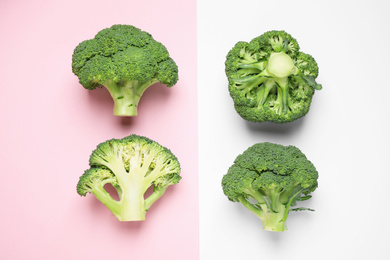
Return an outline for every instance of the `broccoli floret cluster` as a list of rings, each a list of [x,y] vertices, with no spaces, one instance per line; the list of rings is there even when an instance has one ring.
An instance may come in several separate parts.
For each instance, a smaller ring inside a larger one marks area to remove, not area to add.
[[[302,117],[308,113],[314,92],[323,88],[315,80],[318,75],[318,65],[312,56],[301,52],[297,41],[289,34],[284,31],[269,31],[247,43],[240,40],[227,54],[225,65],[225,70],[229,83],[229,91],[234,103],[235,109],[241,117],[249,121],[256,122],[264,122],[285,123],[290,122]]]
[[[222,183],[223,192],[230,201],[242,203],[248,209],[261,219],[264,229],[270,231],[283,231],[287,230],[286,223],[289,211],[306,210],[312,210],[307,208],[292,208],[297,202],[311,198],[309,194],[317,188],[318,184],[318,173],[314,166],[299,149],[294,146],[286,146],[267,142],[265,143],[258,143],[250,147],[236,158],[233,165],[229,168],[227,174],[223,176]]]
[[[181,170],[179,162],[175,155],[167,148],[148,138],[137,135],[131,135],[121,139],[112,139],[98,145],[91,155],[89,160],[90,168],[81,176],[77,185],[77,193],[82,196],[91,193],[100,201],[121,221],[140,221],[145,220],[145,215],[153,203],[161,197],[169,186],[176,184],[181,180],[180,172]],[[115,200],[105,188],[105,184],[110,184],[115,188],[120,200]],[[154,191],[147,197],[145,195],[146,191],[152,186]]]
[[[83,41],[75,48],[72,58],[72,70],[74,74],[78,76],[80,84],[86,89],[92,90],[98,87],[105,87],[109,92],[114,101],[114,115],[119,116],[134,116],[138,115],[138,105],[141,97],[146,89],[150,86],[158,82],[170,87],[176,84],[178,80],[178,68],[176,64],[170,56],[166,48],[162,43],[158,42],[148,33],[130,25],[113,25],[112,27],[104,29],[97,33],[93,39]]]

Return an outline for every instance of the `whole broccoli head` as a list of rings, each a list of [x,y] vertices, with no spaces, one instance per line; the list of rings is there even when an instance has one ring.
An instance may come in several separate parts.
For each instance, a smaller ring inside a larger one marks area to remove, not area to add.
[[[99,200],[121,221],[137,221],[144,220],[146,213],[154,202],[161,197],[169,186],[176,184],[181,180],[180,171],[181,171],[179,162],[169,149],[148,138],[136,135],[131,135],[122,139],[112,139],[98,145],[96,149],[91,154],[89,162],[91,167],[81,176],[77,185],[77,193],[82,196],[86,196],[87,193],[91,193]],[[104,187],[107,184],[111,184],[116,190],[120,200],[115,200]],[[146,197],[144,193],[153,185],[153,192]]]
[[[287,230],[286,223],[289,211],[306,210],[312,210],[305,208],[298,208],[292,209],[291,206],[295,206],[297,201],[307,200],[312,196],[308,195],[317,188],[318,173],[313,165],[299,149],[293,146],[286,146],[270,143],[259,143],[250,147],[235,159],[234,163],[223,177],[222,182],[223,191],[230,201],[236,202],[240,202],[262,220],[263,228],[269,231],[283,231]]]
[[[249,42],[239,42],[231,49],[227,55],[225,65],[225,70],[229,83],[229,91],[234,103],[235,109],[241,117],[249,121],[256,122],[263,122],[267,121],[277,123],[284,123],[293,121],[306,115],[309,110],[313,95],[315,90],[319,90],[323,87],[315,81],[318,75],[318,67],[316,62],[312,56],[299,51],[299,46],[297,41],[290,35],[284,31],[269,31],[256,38]]]
[[[98,87],[105,87],[111,95],[114,101],[114,115],[121,116],[136,116],[138,112],[137,108],[141,97],[145,90],[150,86],[158,82],[170,87],[176,84],[178,80],[178,68],[176,64],[170,56],[165,46],[153,39],[150,34],[130,25],[113,25],[112,27],[101,30],[93,39],[83,41],[75,48],[72,58],[72,70],[74,74],[78,76],[80,84],[87,89],[92,90]]]

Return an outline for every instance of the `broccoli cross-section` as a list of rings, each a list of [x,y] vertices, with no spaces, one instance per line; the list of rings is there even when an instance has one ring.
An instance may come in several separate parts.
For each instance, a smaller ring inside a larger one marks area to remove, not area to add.
[[[287,230],[286,223],[289,211],[306,210],[313,210],[302,207],[293,209],[297,202],[312,198],[309,194],[317,188],[318,184],[318,173],[314,166],[299,149],[294,146],[286,146],[266,142],[256,144],[250,147],[236,158],[233,165],[229,168],[227,174],[223,176],[222,183],[223,192],[230,201],[242,203],[248,209],[261,219],[264,229],[268,231],[283,231]]]
[[[140,221],[145,220],[145,215],[153,203],[161,197],[169,186],[176,184],[181,180],[180,172],[181,170],[179,162],[169,149],[148,138],[136,135],[131,135],[121,139],[112,139],[98,145],[96,149],[91,153],[89,163],[91,167],[81,176],[77,185],[77,193],[82,196],[86,196],[87,193],[91,193],[100,201],[121,221]],[[116,190],[120,200],[115,200],[104,187],[107,184],[111,184]],[[153,187],[153,192],[146,197],[146,193],[149,187]]]
[[[240,41],[230,50],[226,57],[225,68],[226,74],[229,81],[229,91],[234,103],[235,109],[241,117],[249,121],[256,122],[263,122],[267,121],[277,123],[285,123],[290,122],[302,117],[308,113],[312,99],[315,90],[319,90],[323,87],[315,81],[318,75],[318,65],[312,56],[299,51],[299,46],[297,41],[289,34],[284,31],[269,31],[254,39],[248,43]]]
[[[170,56],[165,46],[161,43],[154,40],[150,34],[130,25],[113,25],[112,27],[101,30],[93,39],[83,41],[75,48],[72,58],[72,70],[74,74],[78,76],[80,84],[86,89],[92,90],[98,87],[105,87],[109,92],[114,102],[114,107],[113,111],[115,116],[137,116],[140,98],[148,87],[159,82],[170,88],[178,82],[178,68],[176,64]]]

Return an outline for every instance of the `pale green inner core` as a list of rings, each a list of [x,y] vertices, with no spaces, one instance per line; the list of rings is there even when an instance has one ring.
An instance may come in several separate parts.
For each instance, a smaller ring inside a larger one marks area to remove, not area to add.
[[[281,78],[287,77],[291,74],[292,74],[293,70],[295,67],[293,62],[289,55],[286,54],[282,52],[278,52],[280,53],[272,53],[269,60],[268,65],[268,72],[276,77]]]

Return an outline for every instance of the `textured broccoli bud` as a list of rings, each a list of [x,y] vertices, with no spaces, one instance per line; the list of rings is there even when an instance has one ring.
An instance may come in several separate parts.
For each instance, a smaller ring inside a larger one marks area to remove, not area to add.
[[[263,122],[267,121],[277,123],[283,123],[290,122],[302,117],[308,113],[314,92],[314,90],[319,90],[323,87],[315,81],[318,75],[318,65],[312,56],[299,51],[299,46],[296,40],[290,35],[283,31],[269,31],[249,42],[239,42],[231,49],[227,55],[225,65],[225,70],[229,83],[229,91],[234,103],[235,109],[241,117],[249,121],[258,122]]]
[[[178,82],[178,68],[176,64],[170,56],[165,46],[159,42],[155,41],[150,34],[130,25],[113,25],[112,27],[101,30],[93,39],[83,41],[75,48],[72,58],[72,70],[74,74],[78,76],[80,84],[87,89],[92,90],[98,87],[105,87],[109,92],[114,102],[114,115],[121,116],[134,116],[138,115],[138,105],[141,97],[148,87],[158,82],[170,88]]]
[[[290,208],[296,205],[297,201],[307,200],[312,196],[308,195],[318,187],[318,173],[314,166],[299,149],[293,146],[286,146],[270,143],[259,143],[250,147],[236,158],[233,165],[229,168],[227,174],[223,176],[222,183],[223,192],[231,202],[240,202],[257,216],[261,219],[264,229],[270,231],[283,231],[287,230],[286,223],[289,211],[303,210],[306,208]]]
[[[91,154],[89,162],[91,167],[81,176],[77,186],[77,191],[79,195],[84,196],[88,193],[92,194],[105,205],[109,208],[114,215],[121,221],[139,221],[145,219],[145,215],[153,203],[163,195],[168,187],[177,183],[181,180],[180,171],[180,165],[178,160],[169,149],[148,138],[136,135],[131,135],[121,139],[112,139],[98,145],[96,149]],[[114,200],[104,187],[107,183],[111,184],[116,190],[120,200]],[[146,197],[145,194],[149,187],[153,187],[153,192]]]

